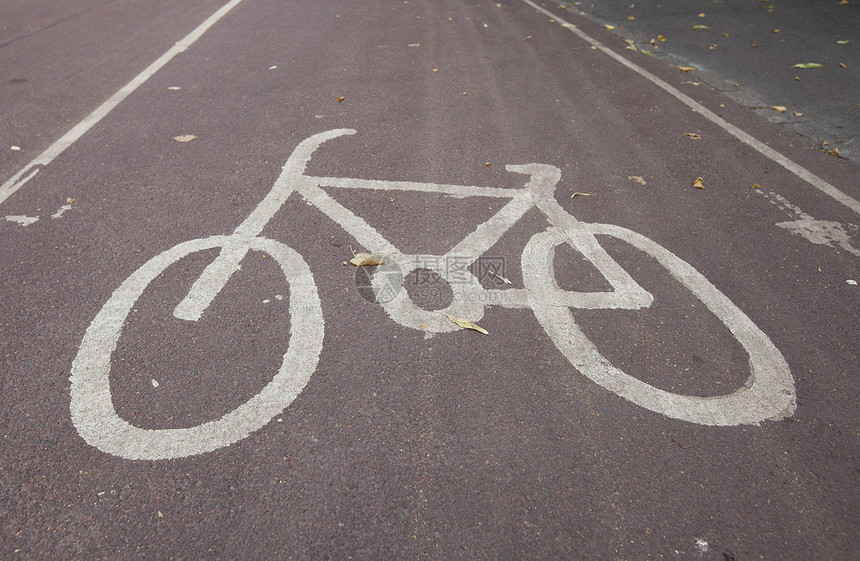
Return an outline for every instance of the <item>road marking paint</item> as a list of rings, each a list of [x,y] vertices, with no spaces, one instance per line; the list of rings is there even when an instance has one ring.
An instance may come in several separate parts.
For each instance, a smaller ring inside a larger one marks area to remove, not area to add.
[[[7,215],[4,219],[11,222],[15,222],[23,226],[29,225],[39,220],[39,217],[32,217],[24,215]]]
[[[856,232],[860,231],[857,225],[849,224],[844,224],[834,221],[818,220],[807,214],[803,210],[789,202],[786,198],[776,193],[756,191],[769,198],[771,203],[797,216],[797,220],[779,222],[774,225],[785,229],[806,239],[813,244],[824,245],[831,247],[838,246],[856,256],[860,256],[860,249],[855,248],[851,243],[851,238],[848,230],[850,229]]]
[[[317,287],[307,263],[293,248],[258,235],[294,191],[347,231],[359,243],[406,269],[427,268],[448,279],[450,274],[475,275],[466,268],[488,250],[532,207],[537,207],[553,226],[534,235],[526,244],[520,260],[525,289],[487,290],[478,282],[449,283],[455,299],[446,309],[431,311],[419,308],[403,289],[381,304],[394,322],[429,334],[458,330],[443,314],[479,320],[488,306],[530,308],[558,349],[575,369],[599,385],[637,405],[672,418],[708,425],[754,424],[791,415],[795,407],[794,383],[788,364],[767,336],[733,303],[692,266],[647,237],[619,226],[582,223],[565,211],[553,196],[561,173],[556,166],[538,164],[508,165],[507,171],[530,175],[527,186],[502,196],[511,199],[497,214],[479,225],[446,255],[405,255],[374,228],[323,190],[317,178],[303,175],[311,155],[325,141],[356,132],[351,129],[336,129],[308,137],[295,148],[268,194],[230,236],[215,236],[183,242],[153,257],[128,277],[106,302],[87,329],[71,370],[71,418],[83,440],[103,451],[130,459],[168,459],[210,452],[242,440],[280,414],[304,388],[319,362],[325,327]],[[289,285],[290,342],[280,369],[259,393],[219,419],[188,428],[150,430],[136,427],[119,417],[112,403],[110,383],[111,358],[128,316],[147,287],[170,266],[190,254],[220,247],[221,254],[205,269],[173,314],[180,319],[197,320],[225,285],[250,249],[270,254],[280,266]],[[599,245],[595,235],[609,235],[651,255],[727,327],[749,356],[749,377],[743,387],[730,394],[705,398],[672,393],[652,386],[612,366],[576,323],[570,308],[607,309],[638,309],[650,306],[654,299]],[[613,288],[603,293],[581,293],[560,290],[555,279],[553,248],[565,242],[594,264]],[[435,184],[412,183],[410,189],[449,196],[454,190]],[[372,279],[375,295],[385,290],[383,274]],[[441,264],[451,257],[462,261],[453,273]],[[462,193],[482,193],[473,187],[462,186]]]
[[[146,288],[170,266],[186,256],[230,243],[230,236],[215,236],[181,243],[152,258],[127,278],[104,305],[87,330],[71,369],[71,418],[78,432],[89,444],[105,452],[129,459],[163,459],[183,457],[212,451],[237,442],[263,426],[284,410],[304,388],[317,365],[323,342],[324,321],[317,288],[308,265],[296,251],[279,242],[263,238],[251,239],[250,249],[265,252],[277,261],[290,287],[289,319],[291,328],[289,346],[278,371],[262,390],[237,408],[218,419],[188,428],[162,429],[143,429],[132,425],[119,416],[113,405],[110,384],[111,358],[129,313]]]
[[[51,216],[52,219],[56,219],[61,218],[63,214],[67,211],[72,209],[72,206],[70,204],[67,204],[63,205],[54,213]]]
[[[742,142],[795,175],[860,215],[860,201],[856,200],[788,158],[706,108],[701,104],[643,68],[610,49],[578,28],[530,0],[522,1],[540,12],[553,18],[565,28],[613,59],[645,78],[683,103]]]
[[[178,54],[184,52],[210,28],[243,0],[231,0],[223,6],[146,68],[54,143],[0,186],[0,204],[22,187],[39,172],[41,168],[49,164],[108,114],[140,86]]]

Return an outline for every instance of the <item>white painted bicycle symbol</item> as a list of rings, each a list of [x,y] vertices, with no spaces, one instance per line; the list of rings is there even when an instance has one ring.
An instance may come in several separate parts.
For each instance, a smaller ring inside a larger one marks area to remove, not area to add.
[[[655,242],[628,229],[610,224],[584,223],[564,211],[553,196],[561,171],[550,164],[507,165],[506,170],[530,176],[524,188],[511,189],[307,176],[304,171],[313,153],[326,141],[357,131],[340,128],[311,136],[296,147],[268,195],[232,233],[183,242],[149,260],[126,279],[103,306],[86,331],[71,370],[71,418],[83,440],[102,451],[129,459],[159,459],[183,457],[213,451],[240,441],[281,413],[303,390],[318,363],[323,344],[324,322],[316,284],[305,259],[285,244],[259,236],[264,227],[294,192],[338,223],[365,248],[396,262],[405,273],[447,256],[405,255],[360,217],[333,199],[323,188],[414,191],[468,197],[476,196],[508,199],[507,203],[445,255],[478,259],[531,208],[539,209],[553,226],[532,236],[523,249],[521,260],[524,288],[488,289],[477,283],[450,283],[454,298],[445,310],[430,311],[417,307],[404,289],[380,302],[393,321],[406,327],[442,334],[459,329],[438,312],[480,321],[487,305],[531,309],[556,346],[578,372],[610,391],[638,405],[671,418],[707,425],[756,424],[763,420],[791,415],[795,407],[794,381],[783,355],[751,320],[697,270]],[[172,313],[178,318],[196,322],[226,284],[250,249],[263,252],[277,260],[289,284],[290,342],[279,370],[259,393],[219,419],[188,428],[140,429],[119,417],[113,405],[109,378],[112,356],[129,312],[147,287],[171,265],[190,254],[218,247],[222,249]],[[707,307],[727,327],[749,356],[749,376],[745,384],[731,394],[709,397],[686,396],[655,388],[613,366],[577,326],[570,309],[639,309],[649,307],[654,299],[599,244],[594,235],[612,236],[650,255]],[[560,290],[555,280],[553,260],[555,248],[566,242],[593,264],[613,287],[609,292],[583,292]],[[375,289],[385,290],[387,280],[378,275],[371,281]],[[441,266],[433,272],[446,279],[448,271]]]

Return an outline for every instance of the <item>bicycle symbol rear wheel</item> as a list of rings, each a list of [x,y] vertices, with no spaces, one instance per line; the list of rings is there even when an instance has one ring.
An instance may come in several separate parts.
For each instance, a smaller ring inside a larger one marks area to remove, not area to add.
[[[243,404],[219,419],[188,428],[164,429],[143,429],[132,425],[118,416],[112,402],[109,377],[112,357],[128,314],[149,284],[169,266],[188,255],[216,247],[225,247],[232,239],[228,236],[213,236],[181,243],[152,258],[128,277],[104,305],[88,328],[71,369],[71,415],[74,426],[87,443],[107,453],[129,459],[152,460],[183,457],[213,451],[237,442],[263,426],[288,406],[304,388],[317,365],[323,342],[324,326],[321,306],[314,279],[306,262],[296,251],[282,243],[264,238],[251,238],[248,247],[267,253],[277,261],[289,284],[290,342],[279,370],[261,391]]]
[[[594,235],[608,235],[623,241],[655,258],[671,275],[689,290],[726,326],[748,355],[750,375],[743,387],[730,394],[710,397],[689,396],[661,390],[627,374],[611,364],[575,323],[571,309],[557,301],[552,263],[545,257],[568,236],[558,227],[532,237],[523,253],[523,275],[531,306],[538,320],[559,350],[579,372],[606,389],[642,407],[672,418],[705,425],[728,426],[758,423],[767,419],[776,419],[791,415],[795,408],[794,380],[783,356],[766,335],[736,306],[696,269],[663,247],[642,235],[614,224],[581,224]]]

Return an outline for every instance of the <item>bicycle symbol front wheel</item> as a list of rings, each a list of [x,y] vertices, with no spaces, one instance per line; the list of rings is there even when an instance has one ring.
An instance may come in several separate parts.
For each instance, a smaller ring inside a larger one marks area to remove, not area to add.
[[[556,228],[533,236],[523,253],[523,277],[535,315],[557,347],[577,370],[597,384],[642,407],[672,418],[705,425],[730,426],[744,424],[757,424],[764,420],[790,416],[795,408],[794,380],[785,359],[767,336],[727,297],[693,267],[657,243],[638,233],[615,224],[582,224],[591,234],[612,236],[652,256],[715,315],[726,326],[748,355],[750,374],[744,386],[730,394],[710,397],[689,396],[661,390],[627,374],[611,364],[576,324],[570,308],[558,301],[552,264],[547,257],[552,255],[554,248],[569,238],[562,229]]]
[[[267,253],[277,261],[289,284],[290,342],[279,370],[259,393],[221,418],[188,428],[142,430],[121,419],[113,406],[109,378],[112,356],[128,315],[149,284],[172,264],[193,253],[228,245],[232,239],[228,236],[214,236],[181,243],[152,258],[128,277],[104,305],[87,330],[71,369],[71,418],[79,434],[89,444],[107,453],[129,459],[152,460],[183,457],[213,451],[237,442],[263,426],[288,406],[304,388],[317,365],[322,347],[324,327],[321,305],[312,274],[306,262],[296,251],[282,243],[264,238],[251,238],[249,248]]]

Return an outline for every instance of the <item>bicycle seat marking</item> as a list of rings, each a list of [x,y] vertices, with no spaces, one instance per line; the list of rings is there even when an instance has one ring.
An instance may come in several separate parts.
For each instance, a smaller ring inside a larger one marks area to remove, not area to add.
[[[543,213],[552,226],[531,236],[521,255],[524,288],[486,289],[478,282],[448,284],[454,293],[453,301],[443,310],[427,311],[414,304],[406,290],[391,291],[384,275],[376,274],[370,283],[375,294],[388,294],[378,300],[391,319],[404,327],[440,334],[460,329],[442,314],[480,320],[487,306],[531,309],[547,334],[575,370],[606,389],[635,404],[671,418],[705,425],[732,426],[791,416],[795,409],[794,381],[784,357],[767,336],[750,319],[696,269],[649,238],[617,225],[580,222],[561,207],[553,195],[561,174],[559,167],[541,164],[507,165],[506,170],[529,176],[524,188],[516,189],[310,176],[304,173],[313,153],[326,141],[357,132],[351,129],[336,129],[311,136],[297,145],[270,191],[233,233],[183,242],[149,260],[127,278],[102,307],[86,331],[71,370],[71,419],[84,441],[105,452],[129,459],[169,459],[210,452],[240,441],[269,422],[291,404],[307,384],[318,363],[323,346],[324,320],[316,283],[304,258],[286,244],[259,236],[265,226],[295,192],[341,226],[362,246],[408,273],[426,267],[447,281],[453,274],[475,276],[468,267],[494,245],[521,217],[534,207]],[[220,246],[221,250],[172,313],[181,320],[197,321],[235,273],[249,250],[264,252],[275,259],[289,284],[290,341],[280,368],[258,394],[222,417],[190,428],[144,429],[132,425],[118,415],[112,403],[109,378],[112,356],[129,313],[146,288],[170,266],[188,255]],[[731,394],[709,397],[687,396],[655,388],[613,366],[575,323],[571,309],[640,309],[650,307],[654,299],[600,245],[595,235],[611,236],[651,256],[725,325],[749,356],[749,376],[745,384]],[[405,254],[360,217],[336,201],[324,188],[413,191],[460,197],[494,197],[508,200],[502,208],[444,255]],[[560,244],[568,244],[596,267],[613,289],[601,292],[579,292],[560,289],[555,279],[554,252]],[[439,265],[454,256],[465,266],[454,271]]]

